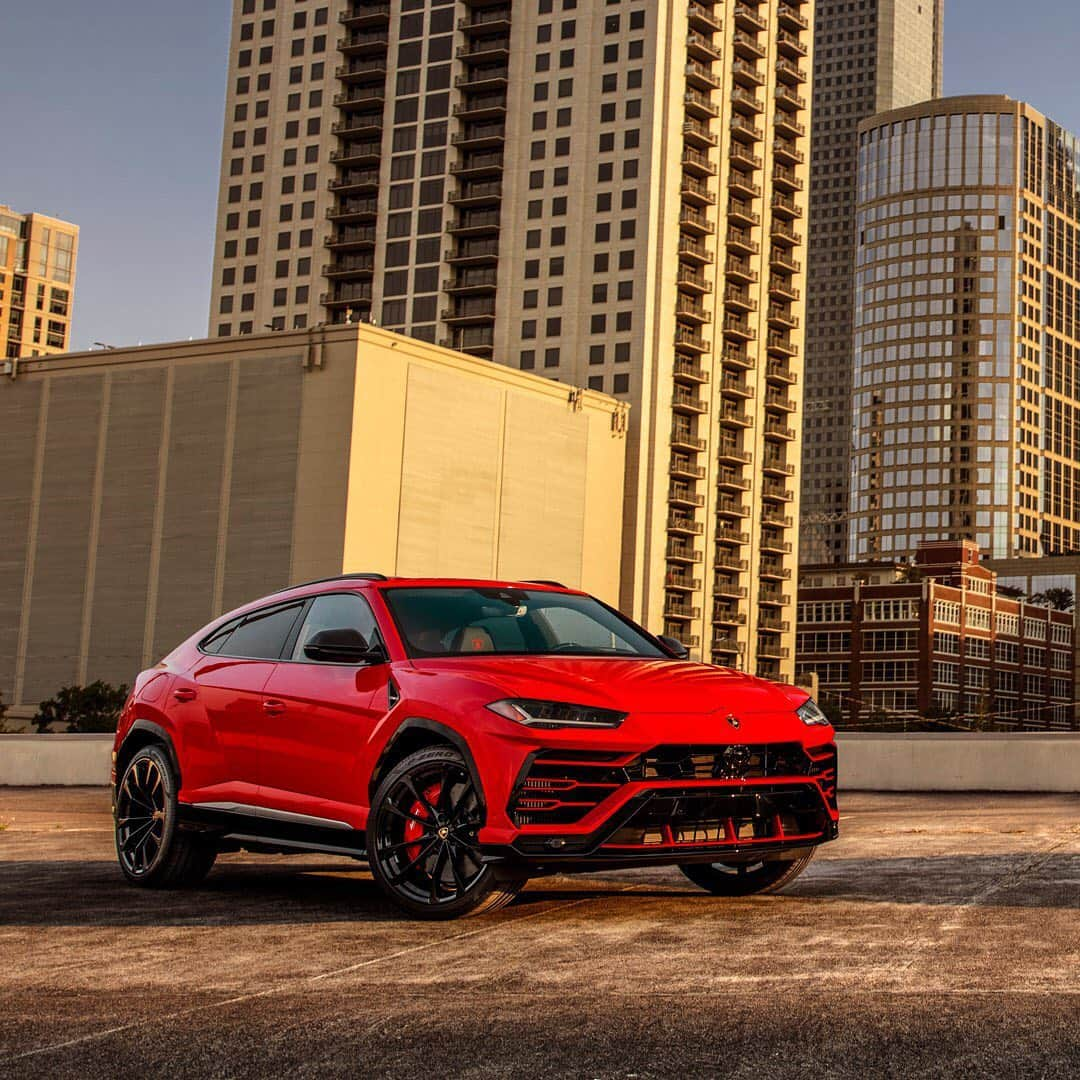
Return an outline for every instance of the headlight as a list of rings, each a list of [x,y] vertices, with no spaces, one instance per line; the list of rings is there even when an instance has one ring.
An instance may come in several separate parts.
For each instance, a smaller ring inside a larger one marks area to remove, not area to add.
[[[487,707],[502,717],[529,727],[550,729],[567,727],[586,728],[617,728],[628,715],[617,711],[557,702],[528,699],[505,699],[491,703]]]
[[[831,722],[821,709],[812,699],[809,699],[795,711],[804,724],[811,726],[829,726]]]

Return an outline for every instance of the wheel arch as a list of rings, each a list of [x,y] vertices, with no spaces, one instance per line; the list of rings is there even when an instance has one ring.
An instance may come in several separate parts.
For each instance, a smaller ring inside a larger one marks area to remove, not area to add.
[[[135,720],[117,751],[116,774],[118,783],[131,759],[139,750],[149,745],[160,745],[164,750],[174,771],[179,789],[182,779],[178,756],[170,734],[164,727],[150,720],[142,718]]]
[[[410,717],[403,721],[384,747],[372,771],[368,787],[368,799],[371,806],[379,785],[390,769],[414,752],[433,746],[449,745],[462,754],[479,797],[481,805],[486,810],[486,801],[482,781],[475,760],[466,740],[461,734],[449,726],[425,717]]]

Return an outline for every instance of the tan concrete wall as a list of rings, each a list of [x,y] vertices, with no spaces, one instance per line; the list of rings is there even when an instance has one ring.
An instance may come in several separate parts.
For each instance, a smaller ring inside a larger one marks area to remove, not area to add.
[[[875,734],[843,733],[838,735],[839,757],[839,790],[846,790],[907,791],[1003,791],[1080,792],[1080,734],[918,733]]]
[[[409,575],[449,575],[555,579],[592,591],[610,602],[617,601],[625,436],[615,428],[622,409],[613,400],[365,326],[365,339],[390,349],[361,347],[358,359],[344,565],[346,571],[372,570]]]

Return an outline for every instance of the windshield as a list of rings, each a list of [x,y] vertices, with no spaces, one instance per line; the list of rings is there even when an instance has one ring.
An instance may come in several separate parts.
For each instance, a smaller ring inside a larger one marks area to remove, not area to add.
[[[387,588],[382,593],[400,632],[408,655],[413,658],[440,657],[467,654],[502,654],[608,656],[671,658],[636,626],[591,597],[543,591],[504,588],[451,587]]]

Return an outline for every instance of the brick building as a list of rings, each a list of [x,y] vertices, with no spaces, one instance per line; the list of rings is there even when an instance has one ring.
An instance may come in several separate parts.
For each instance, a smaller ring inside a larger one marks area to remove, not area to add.
[[[972,540],[921,543],[912,563],[883,562],[803,568],[799,583],[796,664],[798,676],[816,675],[822,702],[841,708],[847,724],[939,716],[958,726],[1062,730],[1076,726],[1072,612],[1057,611],[997,593],[997,574],[980,563],[979,549]]]

